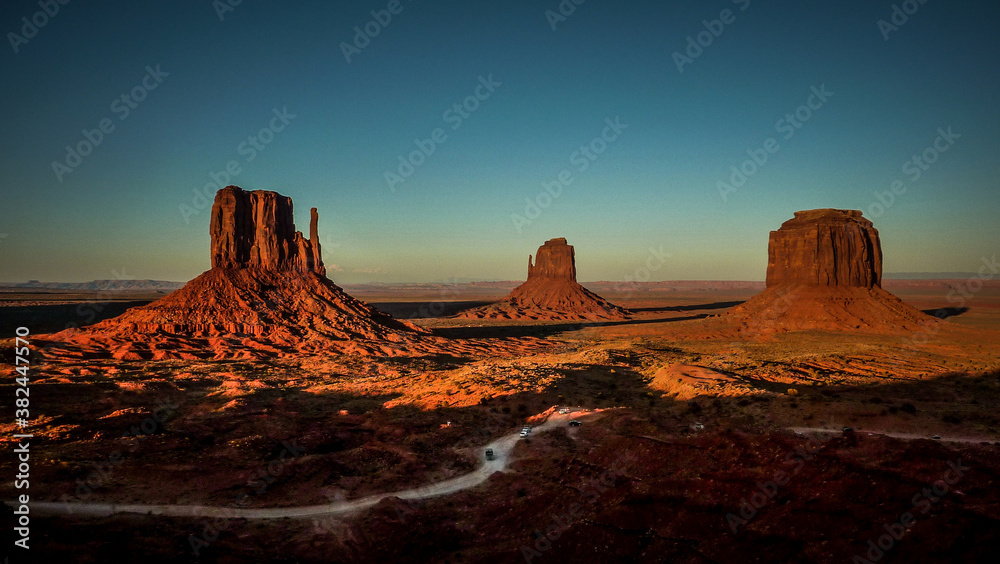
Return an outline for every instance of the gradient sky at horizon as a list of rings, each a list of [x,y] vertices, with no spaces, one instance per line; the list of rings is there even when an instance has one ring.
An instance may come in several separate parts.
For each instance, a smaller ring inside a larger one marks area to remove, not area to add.
[[[0,281],[83,281],[116,276],[186,281],[210,267],[207,209],[185,219],[181,209],[232,160],[242,169],[230,183],[292,196],[299,230],[308,230],[308,208],[318,207],[324,258],[338,283],[524,279],[527,256],[550,237],[565,237],[575,246],[580,280],[623,280],[645,265],[651,248],[672,255],[651,278],[762,280],[769,234],[797,210],[828,207],[862,209],[881,232],[887,272],[974,271],[1000,248],[1000,82],[998,72],[1000,6],[968,0],[929,0],[886,40],[878,26],[903,1],[733,0],[619,3],[587,0],[553,30],[544,12],[558,9],[559,0],[494,3],[406,1],[388,25],[347,63],[340,47],[390,2],[271,2],[244,0],[220,20],[212,1],[157,2],[69,2],[15,53],[9,41],[0,49],[6,134],[0,140]],[[390,190],[383,175],[438,127],[448,136],[406,182]],[[722,200],[716,185],[770,137],[781,146],[739,191]],[[51,165],[107,117],[116,126],[78,167],[58,181]],[[574,181],[531,223],[518,230],[511,218],[565,169]],[[681,73],[672,56],[728,8],[736,17]],[[617,118],[628,126],[585,171],[571,163],[571,155]],[[789,140],[775,130],[778,120],[807,102],[814,86],[834,93]],[[917,181],[903,171],[903,164],[933,145],[941,127],[961,135]],[[489,76],[501,85],[455,130],[444,114]],[[141,83],[149,65],[170,74],[122,120],[112,101]],[[295,116],[251,162],[237,147],[271,121],[275,107]],[[40,9],[37,1],[10,1],[0,7],[0,26],[6,37]],[[897,178],[907,187],[883,213],[872,206]]]

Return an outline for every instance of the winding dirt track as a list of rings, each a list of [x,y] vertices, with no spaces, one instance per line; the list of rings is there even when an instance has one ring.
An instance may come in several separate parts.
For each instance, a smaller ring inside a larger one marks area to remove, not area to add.
[[[43,515],[67,515],[101,517],[124,513],[168,516],[172,517],[265,519],[300,518],[340,515],[355,512],[375,505],[385,498],[417,499],[441,496],[474,487],[486,481],[493,473],[505,471],[509,465],[513,448],[520,438],[518,432],[502,437],[482,447],[479,452],[484,452],[486,448],[493,448],[495,455],[495,460],[486,461],[477,469],[469,473],[452,479],[400,491],[377,494],[357,499],[319,505],[273,508],[236,508],[217,506],[179,505],[151,505],[96,503],[36,502],[31,504],[31,512]],[[533,428],[532,434],[551,430],[562,425],[575,416],[581,418],[587,415],[579,413],[552,414],[545,423]]]
[[[863,434],[882,435],[887,437],[896,438],[907,440],[928,439],[932,439],[930,435],[922,434],[892,432],[873,430],[859,429],[855,429],[856,434]],[[982,442],[993,442],[994,439],[971,437],[942,436],[940,439],[933,439],[940,442],[963,443],[969,443],[978,444]],[[835,429],[808,427],[789,427],[788,429],[801,434],[811,433],[820,434],[842,434],[842,430]]]

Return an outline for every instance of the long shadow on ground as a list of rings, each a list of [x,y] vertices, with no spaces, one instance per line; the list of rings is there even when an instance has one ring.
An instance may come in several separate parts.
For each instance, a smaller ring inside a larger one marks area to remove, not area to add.
[[[542,337],[546,337],[566,332],[576,331],[591,327],[608,327],[628,325],[637,325],[674,322],[707,318],[709,314],[700,314],[691,316],[668,318],[662,318],[616,321],[548,323],[505,325],[492,325],[438,328],[432,329],[433,334],[443,337],[460,339],[491,338]]]

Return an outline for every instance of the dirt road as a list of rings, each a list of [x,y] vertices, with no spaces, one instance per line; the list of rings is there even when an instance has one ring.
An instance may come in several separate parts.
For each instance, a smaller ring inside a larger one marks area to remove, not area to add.
[[[932,439],[931,435],[882,431],[861,429],[855,428],[855,433],[860,435],[867,434],[882,435],[888,437],[897,438],[906,440],[927,439]],[[978,444],[982,442],[994,442],[995,439],[972,437],[942,436],[938,439],[940,442],[967,443]],[[824,434],[841,434],[843,429],[813,428],[815,427],[789,427],[788,429],[801,434],[811,433]]]
[[[68,515],[102,517],[123,513],[158,515],[176,517],[213,517],[255,519],[301,518],[347,514],[373,506],[385,498],[417,499],[441,496],[474,487],[486,481],[493,473],[505,471],[509,465],[513,448],[520,439],[519,431],[495,440],[479,449],[481,457],[487,448],[492,448],[495,455],[494,460],[485,461],[479,468],[467,474],[451,479],[401,491],[377,494],[358,499],[319,505],[275,508],[236,508],[216,506],[117,504],[93,503],[33,502],[31,506],[32,513],[52,515]],[[566,425],[571,418],[585,418],[587,413],[576,412],[567,414],[553,413],[543,424],[533,428],[532,434],[544,432]]]

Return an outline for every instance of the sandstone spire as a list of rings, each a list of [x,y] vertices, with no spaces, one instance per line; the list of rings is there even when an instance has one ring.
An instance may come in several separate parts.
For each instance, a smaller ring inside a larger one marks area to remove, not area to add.
[[[576,283],[575,248],[567,243],[566,238],[555,238],[545,242],[537,251],[534,260],[529,255],[527,281],[516,288],[501,301],[491,305],[462,312],[459,316],[469,318],[559,320],[600,320],[623,319],[629,316],[629,311],[613,304]]]

